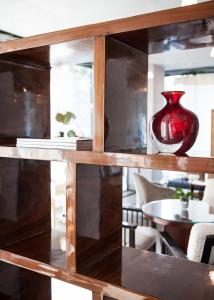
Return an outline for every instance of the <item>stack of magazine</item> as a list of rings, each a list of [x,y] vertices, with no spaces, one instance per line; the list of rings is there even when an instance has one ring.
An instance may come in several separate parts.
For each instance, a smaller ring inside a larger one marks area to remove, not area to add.
[[[58,137],[60,138],[42,139],[21,138],[17,138],[16,148],[17,147],[38,148],[61,149],[69,150],[86,151],[91,151],[92,149],[92,139],[87,138],[75,137],[68,138]]]

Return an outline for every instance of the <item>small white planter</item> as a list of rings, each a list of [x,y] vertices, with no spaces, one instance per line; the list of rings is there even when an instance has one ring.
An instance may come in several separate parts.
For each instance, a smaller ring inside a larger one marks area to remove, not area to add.
[[[181,209],[183,210],[187,210],[188,208],[188,206],[189,202],[187,201],[182,201],[181,199]]]

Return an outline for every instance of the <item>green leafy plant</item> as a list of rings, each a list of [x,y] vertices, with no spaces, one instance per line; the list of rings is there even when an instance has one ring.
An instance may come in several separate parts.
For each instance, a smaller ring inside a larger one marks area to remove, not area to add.
[[[74,113],[70,112],[66,112],[65,114],[59,113],[57,113],[56,117],[56,121],[63,123],[64,125],[68,125],[70,123],[71,119],[75,119],[76,117]]]
[[[64,124],[64,125],[68,125],[72,119],[75,119],[76,117],[74,113],[68,111],[64,114],[60,113],[57,113],[55,118],[57,122]],[[75,131],[74,130],[70,130],[67,132],[67,136],[70,137],[76,137],[77,135]],[[64,136],[64,132],[60,132],[60,136]]]
[[[183,201],[188,201],[191,197],[192,199],[193,193],[191,192],[186,192],[181,188],[178,187],[178,189],[177,187],[173,196],[174,199],[179,199]]]

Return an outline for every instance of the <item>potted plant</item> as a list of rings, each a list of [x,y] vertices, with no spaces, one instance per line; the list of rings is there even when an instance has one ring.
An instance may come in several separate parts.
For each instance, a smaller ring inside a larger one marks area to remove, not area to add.
[[[68,111],[64,114],[60,113],[57,113],[55,118],[57,122],[62,123],[64,125],[68,125],[72,119],[75,119],[76,117],[74,113]],[[70,137],[76,137],[77,135],[75,131],[71,129],[67,131],[67,136]],[[60,137],[64,137],[65,135],[65,134],[64,130],[61,130],[59,134]]]
[[[187,209],[188,207],[189,199],[193,197],[193,193],[191,192],[185,192],[182,188],[178,187],[178,189],[177,187],[173,196],[174,199],[180,199],[181,201],[182,209]]]

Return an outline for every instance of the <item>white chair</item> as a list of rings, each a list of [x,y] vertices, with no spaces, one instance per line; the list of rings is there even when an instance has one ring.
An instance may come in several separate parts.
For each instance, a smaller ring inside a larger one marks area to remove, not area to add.
[[[137,226],[137,224],[132,224],[127,222],[123,222],[123,245],[136,248],[142,250],[149,250],[155,247],[155,251],[158,253],[161,253],[161,246],[160,233],[155,228],[144,226]],[[129,230],[129,235],[126,234],[126,230]]]
[[[161,253],[161,245],[160,234],[158,230],[154,228],[145,226],[138,226],[135,233],[135,248],[142,250],[148,250],[155,246],[155,249],[156,253]]]
[[[213,240],[213,247],[214,245],[214,224],[212,223],[197,223],[192,227],[188,244],[187,254],[187,258],[190,260],[197,262],[201,262],[203,259],[203,254],[207,237],[210,236]],[[208,254],[209,258],[209,262],[213,264],[214,262],[214,249],[210,249],[212,252]]]
[[[139,214],[139,209],[143,204],[159,199],[172,198],[174,193],[174,190],[170,188],[160,186],[149,181],[143,176],[136,173],[134,173],[135,185],[136,191],[137,205],[135,205],[139,208],[125,208],[127,217],[126,222],[123,222],[123,229],[130,229],[131,238],[129,237],[129,241],[127,241],[128,236],[124,238],[124,244],[143,250],[150,250],[155,244],[156,252],[161,254],[161,247],[160,234],[158,230],[154,228],[143,225],[142,218],[140,225],[137,218],[136,224],[141,226],[136,226],[129,223],[130,219],[135,219],[135,213]],[[130,218],[129,213],[133,215]]]
[[[173,198],[174,190],[170,188],[161,186],[153,183],[148,180],[143,176],[136,173],[134,173],[135,186],[136,190],[136,200],[137,206],[141,207],[142,205],[152,201],[157,200]]]
[[[204,191],[204,195],[203,196],[202,201],[206,202],[209,205],[210,209],[210,213],[214,213],[214,178],[208,178],[206,182],[206,186]]]
[[[165,232],[161,232],[161,237],[163,244],[164,254],[169,254],[176,257],[180,258],[184,258],[188,259],[192,261],[205,263],[214,264],[214,223],[198,223],[192,226],[190,234],[187,251],[187,255],[185,255],[183,251],[177,246],[176,246],[174,242],[169,235]]]

